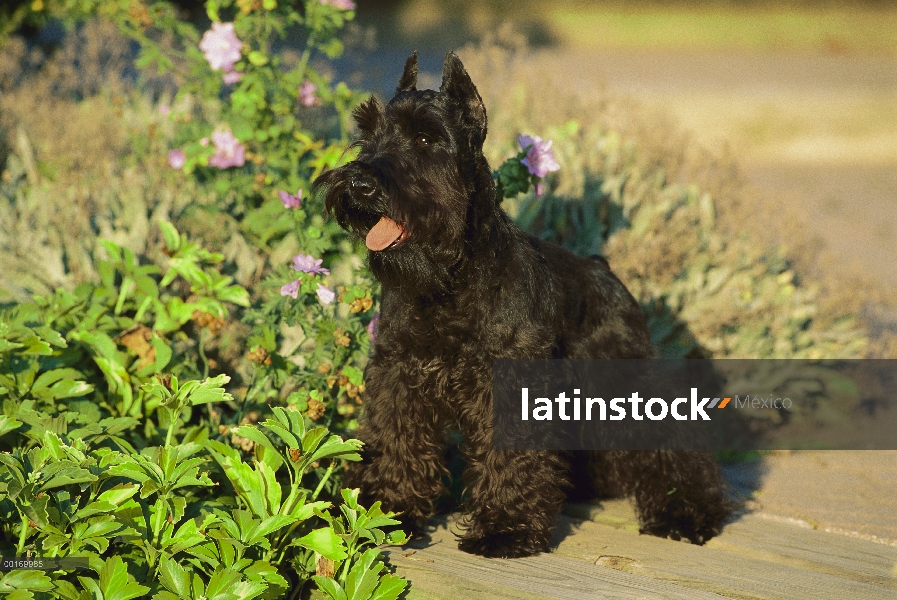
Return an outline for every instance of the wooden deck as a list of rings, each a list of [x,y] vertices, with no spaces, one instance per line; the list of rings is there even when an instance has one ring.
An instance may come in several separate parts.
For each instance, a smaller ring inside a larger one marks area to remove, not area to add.
[[[761,509],[743,515],[727,526],[722,534],[702,547],[638,534],[635,516],[628,501],[615,501],[597,505],[568,505],[556,528],[552,553],[516,560],[486,559],[462,553],[456,547],[454,518],[441,519],[429,542],[389,550],[390,562],[413,583],[409,599],[468,600],[500,598],[523,599],[670,599],[697,600],[714,598],[763,599],[897,600],[897,541],[825,526],[805,520],[768,513]],[[893,514],[865,514],[870,525],[887,522]],[[876,485],[880,493],[891,495],[896,489]],[[858,501],[852,508],[861,512],[868,507]],[[889,506],[897,502],[897,494],[887,498]],[[794,506],[802,505],[801,498],[794,498]]]

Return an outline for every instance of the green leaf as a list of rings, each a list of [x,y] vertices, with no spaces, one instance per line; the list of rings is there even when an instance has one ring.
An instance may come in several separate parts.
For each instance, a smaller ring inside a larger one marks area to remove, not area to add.
[[[182,389],[187,388],[189,392],[190,405],[194,406],[213,402],[232,401],[233,397],[224,390],[222,386],[230,381],[230,376],[222,374],[212,378],[207,378],[201,382],[193,381],[189,381],[182,385]]]
[[[310,549],[331,560],[344,560],[347,556],[345,544],[343,540],[330,528],[319,528],[298,539],[294,543]]]
[[[23,339],[24,349],[20,352],[25,355],[40,355],[47,356],[52,355],[52,350],[49,344],[36,336],[33,336]]]
[[[236,434],[252,441],[258,446],[264,447],[267,451],[264,458],[266,462],[276,471],[284,462],[284,458],[268,437],[255,426],[251,425],[244,425],[231,430]]]
[[[40,498],[35,498],[28,504],[22,506],[22,510],[26,517],[36,524],[40,528],[46,527],[49,523],[48,514],[46,509],[49,497],[46,495]]]
[[[119,506],[134,495],[139,491],[139,486],[134,484],[121,484],[100,494],[97,500],[100,502],[108,503],[115,507]]]
[[[162,545],[165,549],[173,554],[183,551],[199,544],[205,541],[205,535],[199,532],[197,525],[193,519],[189,519],[182,524],[174,535],[169,539],[163,539]]]
[[[53,584],[51,578],[43,572],[31,570],[14,570],[4,575],[0,580],[0,594],[9,594],[15,590],[38,592],[45,592],[53,589]],[[10,599],[13,596],[5,596]],[[19,596],[23,598],[26,596]]]
[[[211,575],[204,596],[210,600],[213,600],[219,597],[223,599],[238,598],[241,596],[235,596],[236,591],[235,587],[240,581],[242,577],[240,573],[231,569],[220,568]]]
[[[69,397],[70,396],[57,396],[56,393],[64,393],[67,387],[63,386],[54,389],[54,385],[59,383],[68,384],[80,383],[82,388],[86,386],[92,391],[92,386],[80,380],[83,376],[81,372],[75,369],[69,368],[59,368],[50,370],[40,374],[32,385],[30,392],[36,397],[49,399]]]
[[[233,285],[235,286],[229,286],[216,292],[215,296],[219,300],[246,307],[250,306],[250,300],[248,291],[241,286]]]
[[[82,381],[65,380],[57,382],[50,388],[49,392],[51,399],[60,399],[80,397],[88,394],[94,390],[94,386],[86,382]]]
[[[346,594],[338,582],[331,578],[316,576],[311,577],[315,582],[320,590],[327,594],[332,600],[348,600]]]
[[[72,465],[72,461],[61,461],[56,463],[52,463],[46,469],[44,473],[44,477],[50,474],[50,478],[44,483],[40,484],[39,491],[43,491],[67,485],[71,485],[85,483],[90,483],[99,479],[89,471]]]
[[[151,342],[155,352],[156,359],[153,368],[155,372],[160,372],[167,366],[171,359],[173,352],[171,347],[165,340],[158,336],[154,335]]]
[[[296,521],[296,520],[293,516],[274,515],[261,520],[263,521],[252,531],[253,538],[258,537],[266,537],[272,533]]]
[[[128,573],[127,569],[120,556],[113,556],[106,560],[99,572],[100,578],[99,586],[104,600],[128,600],[139,597],[149,592],[150,588],[137,584],[133,577]]]
[[[380,571],[384,568],[383,564],[376,560],[379,555],[379,550],[374,547],[364,552],[351,568],[346,578],[345,587],[347,598],[354,600],[368,600],[378,584]]]
[[[334,37],[319,46],[320,50],[329,58],[333,59],[339,57],[343,51],[343,44],[338,38]]]
[[[387,573],[382,576],[378,585],[370,597],[370,600],[396,600],[404,591],[408,585],[408,581],[395,575]]]
[[[333,458],[338,457],[343,459],[356,461],[361,460],[359,453],[362,443],[358,440],[352,439],[344,441],[337,435],[331,435],[326,442],[311,454],[310,461],[314,461],[324,458]]]
[[[269,61],[268,57],[263,53],[259,51],[252,51],[248,53],[248,58],[251,63],[256,66],[262,66],[268,63]]]
[[[48,343],[60,348],[67,348],[67,343],[60,333],[47,326],[34,327],[34,331],[44,339]]]
[[[0,414],[0,437],[17,429],[24,423],[15,419],[2,414]]]
[[[181,236],[172,224],[167,221],[159,220],[159,227],[162,231],[162,236],[165,240],[165,246],[169,252],[176,252],[181,249]]]
[[[11,342],[10,340],[0,339],[0,353],[15,349],[24,347],[24,345],[20,343]]]
[[[178,562],[168,557],[163,557],[161,562],[159,571],[160,577],[160,582],[165,589],[174,594],[178,598],[191,598],[190,576],[187,570],[178,564]]]
[[[206,9],[208,18],[213,22],[217,22],[221,20],[218,13],[218,8],[219,4],[217,0],[208,0],[206,3]]]

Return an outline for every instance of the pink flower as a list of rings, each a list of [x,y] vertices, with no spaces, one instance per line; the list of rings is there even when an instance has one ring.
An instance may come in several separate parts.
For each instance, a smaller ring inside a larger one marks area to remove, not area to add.
[[[174,149],[169,152],[168,157],[168,162],[171,167],[175,169],[181,169],[184,165],[186,161],[186,157],[184,151],[180,149]]]
[[[319,99],[316,95],[317,87],[318,86],[306,79],[300,87],[300,103],[304,106],[313,106],[320,103]]]
[[[314,257],[310,255],[298,255],[293,257],[293,264],[292,268],[297,271],[313,274],[319,274],[326,275],[330,273],[328,269],[321,267],[323,259],[314,259]]]
[[[201,138],[199,143],[203,146],[206,147],[209,145],[210,141],[208,137],[205,137]]]
[[[233,71],[234,64],[241,58],[242,43],[236,36],[233,23],[212,23],[212,28],[205,32],[199,46],[213,70]]]
[[[163,103],[157,106],[157,112],[163,116],[167,116],[169,115],[171,111],[171,107],[167,104]]]
[[[534,191],[537,198],[542,196],[544,192],[544,186],[542,182],[540,181],[535,184],[535,189]]]
[[[216,130],[212,135],[212,142],[215,147],[215,153],[209,160],[208,164],[223,169],[234,166],[237,167],[245,165],[245,150],[243,146],[233,135],[230,130]]]
[[[300,280],[296,280],[281,287],[280,294],[283,296],[290,296],[295,299],[297,299],[300,284]]]
[[[522,149],[530,148],[526,156],[521,163],[527,167],[530,173],[538,177],[543,178],[549,173],[561,169],[550,149],[553,142],[550,140],[543,141],[538,135],[532,137],[520,134],[517,139]]]
[[[230,85],[234,84],[238,82],[242,79],[243,73],[236,71],[227,71],[223,76],[223,81],[226,85]]]
[[[331,304],[334,300],[336,296],[336,293],[319,283],[317,288],[316,293],[319,299],[322,304],[327,305]]]
[[[284,207],[288,209],[297,209],[301,207],[302,201],[302,189],[300,188],[295,196],[283,190],[279,191],[279,196]]]
[[[379,324],[380,312],[375,312],[373,317],[367,327],[367,331],[372,341],[376,339]]]
[[[327,6],[332,6],[339,9],[344,10],[354,10],[357,6],[350,0],[319,0],[320,4]]]

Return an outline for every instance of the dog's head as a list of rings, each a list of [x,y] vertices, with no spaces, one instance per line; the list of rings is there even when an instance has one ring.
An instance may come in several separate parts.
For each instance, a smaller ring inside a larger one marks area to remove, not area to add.
[[[394,97],[386,106],[372,96],[353,112],[361,137],[355,144],[359,151],[357,160],[321,175],[314,183],[316,188],[326,187],[325,208],[343,228],[364,238],[368,248],[372,272],[385,285],[423,294],[446,291],[449,287],[452,270],[464,257],[466,240],[470,239],[471,205],[482,195],[488,196],[488,202],[494,203],[495,188],[481,148],[486,134],[486,111],[480,96],[458,57],[450,51],[445,58],[441,90],[417,90],[417,52],[408,59]]]

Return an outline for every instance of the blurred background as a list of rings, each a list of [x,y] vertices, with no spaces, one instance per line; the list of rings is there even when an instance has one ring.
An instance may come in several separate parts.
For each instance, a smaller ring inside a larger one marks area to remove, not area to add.
[[[735,155],[745,181],[802,213],[807,222],[800,224],[823,245],[820,251],[839,266],[891,287],[897,284],[897,2],[756,1],[746,0],[673,2],[500,1],[432,0],[376,2],[360,0],[357,23],[375,38],[380,51],[368,87],[391,86],[407,53],[416,48],[423,53],[422,67],[438,74],[444,52],[484,40],[508,44],[511,31],[528,50],[527,69],[553,93],[592,96],[609,93],[627,95],[648,109],[667,113],[700,143],[714,150],[726,145]],[[743,225],[760,232],[775,224],[760,221]],[[477,60],[471,47],[462,60]]]
[[[409,51],[421,50],[423,69],[433,74],[433,87],[446,49],[458,49],[478,85],[500,85],[494,96],[508,98],[524,79],[532,89],[553,99],[544,103],[546,122],[560,122],[573,99],[603,116],[609,103],[623,103],[638,113],[643,136],[688,136],[688,142],[724,159],[716,175],[733,178],[757,210],[746,219],[743,211],[731,226],[763,243],[771,240],[791,248],[805,268],[831,284],[831,293],[868,291],[867,299],[897,288],[897,3],[886,1],[861,2],[732,0],[586,2],[428,0],[380,2],[359,0],[358,39],[369,41],[373,68],[366,73],[368,88],[390,90]],[[868,302],[862,307],[877,332],[895,332],[897,324],[893,303]],[[497,45],[514,54],[517,76],[509,77],[507,69],[485,57]]]
[[[897,347],[897,302],[897,92],[897,3],[890,1],[764,0],[648,1],[358,0],[355,20],[344,30],[345,55],[334,62],[319,61],[316,66],[336,79],[389,98],[405,59],[414,50],[421,52],[422,85],[437,88],[443,55],[451,48],[458,52],[486,101],[492,125],[488,144],[493,167],[507,157],[517,131],[541,131],[570,122],[618,132],[664,168],[669,180],[698,184],[715,197],[723,231],[753,240],[758,247],[776,243],[787,251],[789,264],[823,288],[819,301],[861,317],[882,348]],[[61,28],[28,21],[4,25],[33,48],[65,56],[52,89],[71,87],[82,100],[110,85],[101,72],[113,69],[128,73],[127,47],[107,39],[105,49],[85,38],[67,50]],[[42,142],[45,157],[68,142],[70,151],[101,142],[49,135]],[[0,72],[8,75],[35,63],[24,50],[18,54],[7,51]],[[200,1],[179,0],[178,4],[204,29],[208,22]],[[13,0],[0,9],[0,16],[11,15],[25,0]],[[8,95],[6,117],[13,113],[23,108]],[[91,153],[79,151],[72,164],[86,161]],[[73,123],[60,108],[58,120]],[[44,115],[39,122],[52,124],[54,116]],[[110,129],[104,139],[118,139]],[[95,30],[93,39],[108,36]],[[44,68],[53,61],[39,59]]]

